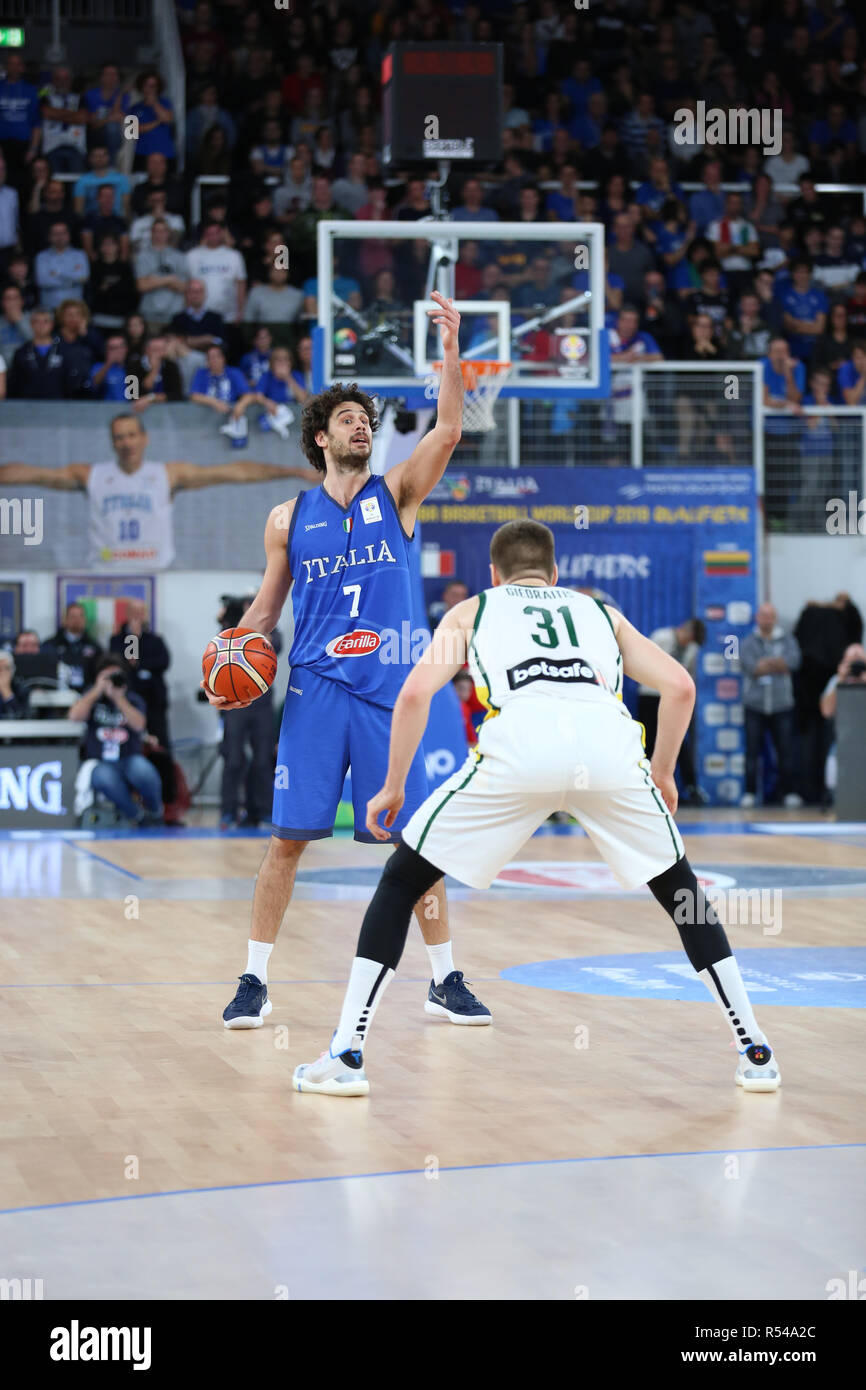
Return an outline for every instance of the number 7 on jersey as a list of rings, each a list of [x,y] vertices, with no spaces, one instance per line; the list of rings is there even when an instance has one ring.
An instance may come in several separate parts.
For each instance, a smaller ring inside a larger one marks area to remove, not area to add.
[[[351,585],[343,586],[343,594],[354,594],[349,616],[353,618],[357,617],[359,613],[359,606],[361,587],[360,583]]]

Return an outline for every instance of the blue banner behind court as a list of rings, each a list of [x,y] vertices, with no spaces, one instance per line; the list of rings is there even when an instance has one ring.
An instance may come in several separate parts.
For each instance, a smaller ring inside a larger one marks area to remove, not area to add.
[[[524,518],[542,521],[554,531],[561,584],[603,590],[644,633],[679,623],[691,615],[703,617],[708,637],[699,659],[696,725],[699,779],[715,802],[736,802],[742,789],[743,732],[736,644],[751,630],[757,598],[758,512],[752,471],[743,469],[525,468],[477,468],[449,471],[418,513],[423,529],[421,562],[427,606],[438,599],[450,576],[461,578],[473,593],[489,585],[489,542],[497,527],[507,521]],[[625,694],[633,708],[633,686]]]

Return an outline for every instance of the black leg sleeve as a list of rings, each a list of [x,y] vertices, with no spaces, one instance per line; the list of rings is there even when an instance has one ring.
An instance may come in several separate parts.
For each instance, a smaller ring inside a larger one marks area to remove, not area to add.
[[[356,955],[381,963],[395,971],[404,949],[413,910],[416,903],[442,876],[442,871],[402,842],[387,862],[376,891],[363,920]]]
[[[647,885],[658,902],[673,919],[690,963],[698,973],[733,954],[730,945],[713,907],[707,900],[686,857],[683,857],[667,870],[650,881]]]

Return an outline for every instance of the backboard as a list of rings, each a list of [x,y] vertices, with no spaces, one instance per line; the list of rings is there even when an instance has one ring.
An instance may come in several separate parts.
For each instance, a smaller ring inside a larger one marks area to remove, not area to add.
[[[437,333],[424,328],[431,291],[435,288],[461,305],[461,357],[511,361],[515,366],[502,398],[545,399],[558,396],[596,398],[609,396],[609,364],[604,323],[604,227],[596,223],[323,220],[318,227],[318,328],[314,336],[313,388],[319,390],[335,381],[353,381],[374,396],[403,401],[411,410],[431,403],[431,363],[441,356]]]

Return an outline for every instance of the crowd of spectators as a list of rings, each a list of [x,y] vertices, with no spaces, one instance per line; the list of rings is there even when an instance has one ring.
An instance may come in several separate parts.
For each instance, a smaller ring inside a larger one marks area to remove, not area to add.
[[[866,221],[860,194],[818,194],[818,182],[863,182],[866,169],[866,71],[863,15],[831,0],[732,1],[606,0],[584,10],[552,0],[529,4],[420,0],[410,8],[386,0],[346,6],[338,0],[315,0],[301,12],[200,0],[178,5],[187,78],[185,169],[179,169],[175,114],[156,71],[125,72],[109,62],[97,74],[29,65],[9,51],[0,88],[0,270],[4,276],[0,338],[7,396],[131,400],[139,410],[156,401],[206,397],[224,414],[252,393],[265,421],[310,387],[310,334],[316,315],[316,228],[323,217],[413,220],[431,216],[430,190],[422,175],[383,167],[380,62],[392,40],[503,41],[505,49],[504,158],[500,168],[451,174],[443,202],[454,222],[601,220],[607,239],[607,322],[614,361],[743,359],[763,362],[765,405],[780,412],[774,429],[780,448],[805,404],[866,402]],[[551,307],[582,285],[581,276],[530,243],[462,242],[457,294],[509,299],[517,316]],[[417,298],[427,267],[411,247],[370,239],[337,266],[340,297],[374,324]],[[681,142],[681,117],[699,102],[725,110],[751,106],[780,114],[778,152],[766,155],[758,145]],[[201,222],[193,224],[192,182],[207,173],[228,179],[205,198]],[[138,142],[123,138],[131,116],[137,120]]]

